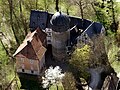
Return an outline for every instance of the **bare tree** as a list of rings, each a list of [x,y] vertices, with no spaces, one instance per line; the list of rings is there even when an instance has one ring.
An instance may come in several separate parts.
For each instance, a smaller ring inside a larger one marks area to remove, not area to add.
[[[23,28],[24,28],[25,36],[26,36],[28,32],[27,31],[28,27],[27,29],[27,25],[25,17],[23,17],[23,13],[22,6],[22,0],[20,0],[19,3],[20,15],[20,16],[22,20]]]
[[[13,24],[13,1],[12,0],[8,0],[9,8],[10,18],[10,22],[13,33],[15,37],[15,39],[17,43],[18,46],[20,44],[15,32],[15,30]]]

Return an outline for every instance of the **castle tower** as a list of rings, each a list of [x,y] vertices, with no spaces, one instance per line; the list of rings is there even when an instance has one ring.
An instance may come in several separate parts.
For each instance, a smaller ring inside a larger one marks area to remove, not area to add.
[[[50,23],[51,21],[52,29],[52,42],[51,40],[52,44],[52,50],[53,58],[56,60],[65,60],[67,53],[65,52],[67,52],[66,48],[68,43],[70,39],[70,31],[68,31],[69,27],[70,20],[68,16],[63,14],[60,12],[56,12],[52,17]]]

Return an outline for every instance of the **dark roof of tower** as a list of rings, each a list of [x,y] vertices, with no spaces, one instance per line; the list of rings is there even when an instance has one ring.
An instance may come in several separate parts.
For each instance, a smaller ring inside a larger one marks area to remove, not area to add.
[[[52,17],[50,21],[50,22],[52,26],[52,30],[56,32],[63,32],[68,30],[69,28],[70,19],[67,15],[63,14],[60,12],[56,12]]]

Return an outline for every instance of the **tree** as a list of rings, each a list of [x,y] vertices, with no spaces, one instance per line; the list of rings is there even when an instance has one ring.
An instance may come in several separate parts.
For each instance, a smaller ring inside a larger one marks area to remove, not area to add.
[[[114,69],[112,68],[110,63],[108,57],[105,47],[104,40],[104,36],[102,35],[98,35],[93,37],[92,37],[91,41],[93,45],[86,45],[81,48],[79,47],[77,47],[75,51],[74,51],[70,60],[70,64],[74,67],[76,68],[72,70],[74,71],[73,72],[78,70],[77,76],[78,75],[86,80],[86,82],[89,82],[90,78],[89,76],[91,75],[91,80],[90,85],[92,85],[92,87],[97,88],[99,87],[97,87],[100,81],[99,89],[100,88],[106,76],[110,74],[111,73],[115,73]],[[100,77],[97,79],[95,78]],[[97,86],[94,86],[95,85]]]
[[[88,74],[87,70],[88,70],[89,65],[90,53],[90,47],[87,45],[86,45],[82,48],[76,48],[76,49],[73,53],[70,60],[70,64],[74,66],[73,67],[77,68],[79,72],[79,77],[82,77],[86,79],[84,80],[87,80],[89,75]]]
[[[10,12],[9,16],[10,14],[10,19],[11,27],[13,31],[16,41],[18,45],[20,44],[15,32],[15,30],[13,24],[13,1],[12,0],[8,0],[9,6],[9,14]]]
[[[66,72],[64,77],[63,78],[62,83],[64,87],[64,90],[76,90],[76,82],[74,77],[72,73],[70,72]]]
[[[58,86],[57,86],[61,81],[64,75],[62,72],[62,69],[58,66],[57,65],[54,69],[51,65],[51,67],[48,67],[50,68],[45,71],[45,76],[43,78],[43,82],[42,80],[43,86],[43,88],[48,88],[52,85],[56,84],[57,88],[57,90],[58,90]]]
[[[79,16],[77,15],[81,16],[82,20],[83,18],[90,19],[94,20],[94,15],[95,17],[94,10],[92,8],[91,3],[95,1],[93,0],[72,0],[73,4],[76,6],[77,6],[78,9],[77,12],[79,11],[79,14],[76,15]]]
[[[59,0],[56,0],[56,7],[55,8],[58,13],[59,10],[59,5],[58,7],[59,3]]]
[[[116,20],[117,16],[116,15],[115,9],[114,8],[115,4],[113,0],[101,0],[103,1],[98,0],[96,1],[92,3],[91,2],[94,11],[95,11],[96,16],[98,21],[100,22],[105,26],[106,30],[111,30],[112,32],[116,32],[118,27]]]

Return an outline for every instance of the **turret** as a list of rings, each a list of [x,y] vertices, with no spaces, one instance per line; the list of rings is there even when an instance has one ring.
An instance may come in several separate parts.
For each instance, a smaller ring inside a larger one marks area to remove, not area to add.
[[[69,29],[70,18],[66,15],[61,13],[62,12],[56,12],[52,17],[50,21],[50,22],[52,26],[52,31],[53,29],[52,34],[52,50],[53,58],[56,60],[65,60],[66,56],[66,51],[67,53],[66,48],[67,44],[70,38],[70,33],[68,29]]]

